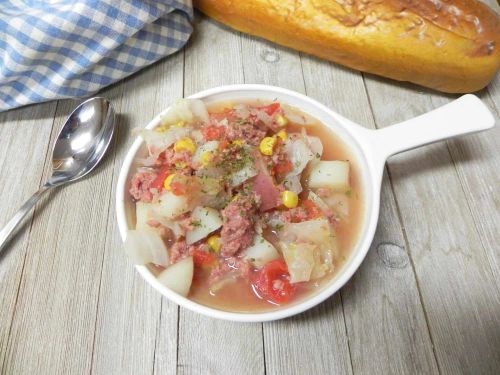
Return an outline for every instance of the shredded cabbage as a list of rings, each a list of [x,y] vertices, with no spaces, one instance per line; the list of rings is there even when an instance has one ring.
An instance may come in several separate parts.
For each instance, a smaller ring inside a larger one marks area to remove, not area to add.
[[[314,251],[316,247],[314,245],[307,243],[287,243],[281,242],[280,246],[287,265],[290,276],[290,282],[293,283],[301,282],[310,280],[312,271],[315,265]]]
[[[141,130],[139,134],[143,138],[147,145],[150,156],[154,157],[154,161],[158,158],[159,154],[164,151],[180,139],[189,135],[189,128],[171,128],[165,131],[159,132],[154,130],[146,129]]]
[[[231,176],[230,184],[234,187],[241,185],[244,182],[251,178],[256,176],[258,174],[258,170],[255,167],[253,163],[247,163],[243,168],[238,171],[233,173]]]
[[[243,104],[236,104],[234,108],[236,113],[238,114],[241,119],[246,119],[250,116],[250,112],[247,105]]]
[[[316,158],[320,159],[323,153],[323,145],[321,141],[318,137],[312,136],[307,136],[308,145],[312,152],[315,156]]]
[[[195,117],[203,122],[208,122],[209,120],[209,114],[205,105],[203,101],[198,99],[188,99],[190,106],[190,108],[194,116]]]
[[[191,105],[190,100],[186,99],[180,99],[175,103],[171,107],[169,111],[161,117],[161,121],[162,125],[172,125],[178,123],[179,121],[183,121],[189,123],[193,121],[194,117],[191,109]]]
[[[304,113],[302,113],[298,114],[297,111],[293,110],[293,108],[287,105],[282,104],[281,106],[283,109],[284,116],[290,121],[298,125],[303,126],[310,126],[315,124],[316,122],[312,117]]]
[[[304,139],[299,138],[297,139],[292,139],[285,144],[285,149],[289,159],[293,165],[293,169],[290,173],[290,175],[297,175],[301,173],[304,169],[309,161],[313,159],[315,155],[311,150]]]
[[[290,271],[291,268],[294,273],[293,279],[303,281],[313,280],[322,277],[327,273],[333,271],[334,263],[334,258],[337,254],[338,248],[335,234],[328,220],[323,218],[296,223],[287,223],[279,234],[281,248]],[[311,268],[311,259],[314,259],[314,263]],[[288,251],[288,255],[284,254]]]
[[[148,222],[151,220],[156,221],[164,227],[170,229],[174,235],[176,239],[180,237],[185,235],[185,231],[182,228],[178,222],[171,220],[166,219],[165,217],[157,213],[162,211],[162,207],[157,203],[145,203],[140,201],[136,203],[136,229],[142,231],[157,233],[160,233],[158,228],[149,225]]]
[[[143,265],[146,264],[151,263],[165,267],[169,265],[169,255],[166,247],[162,239],[159,234],[153,232],[137,230],[129,230],[125,242],[125,251],[135,264]]]
[[[300,177],[296,175],[287,175],[283,182],[285,189],[293,192],[297,194],[301,193],[303,189],[302,185],[300,181]]]

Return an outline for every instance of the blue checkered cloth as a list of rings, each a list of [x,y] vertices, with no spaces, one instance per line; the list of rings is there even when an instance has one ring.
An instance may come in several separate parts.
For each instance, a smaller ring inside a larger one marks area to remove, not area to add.
[[[0,0],[0,112],[24,105],[61,98],[89,96],[103,88],[182,48],[192,32],[192,21],[193,13],[191,0],[44,0]]]

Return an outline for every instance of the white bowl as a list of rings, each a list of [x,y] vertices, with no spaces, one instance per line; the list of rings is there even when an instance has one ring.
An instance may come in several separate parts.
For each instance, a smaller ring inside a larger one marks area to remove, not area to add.
[[[443,107],[408,121],[379,130],[366,129],[341,116],[318,102],[306,96],[286,89],[264,85],[233,85],[206,90],[190,96],[210,103],[248,99],[277,100],[297,108],[314,117],[330,128],[349,148],[360,171],[364,208],[362,229],[349,259],[333,278],[316,293],[300,301],[268,312],[252,313],[229,312],[205,306],[181,296],[160,284],[146,266],[136,266],[137,270],[149,284],[169,299],[183,307],[210,317],[241,322],[261,322],[285,318],[302,312],[320,303],[338,291],[351,277],[358,268],[365,257],[373,238],[378,220],[380,192],[383,169],[386,159],[393,154],[449,137],[484,130],[494,126],[494,118],[483,103],[474,95],[466,95]],[[127,231],[135,221],[132,200],[128,193],[129,182],[136,166],[133,161],[144,143],[140,137],[133,144],[127,154],[120,172],[116,193],[116,204],[118,225],[122,240],[125,240]],[[167,108],[153,119],[145,128],[153,128],[160,123],[160,116],[170,110]]]

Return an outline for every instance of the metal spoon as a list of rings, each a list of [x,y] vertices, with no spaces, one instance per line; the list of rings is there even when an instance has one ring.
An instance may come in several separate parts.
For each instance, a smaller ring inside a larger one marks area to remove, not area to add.
[[[52,174],[45,183],[19,210],[0,232],[0,255],[13,234],[16,227],[45,193],[52,188],[75,181],[85,176],[93,170],[102,158],[110,143],[114,131],[115,117],[113,108],[107,99],[96,97],[87,100],[78,106],[69,116],[59,134],[53,148],[52,165]]]

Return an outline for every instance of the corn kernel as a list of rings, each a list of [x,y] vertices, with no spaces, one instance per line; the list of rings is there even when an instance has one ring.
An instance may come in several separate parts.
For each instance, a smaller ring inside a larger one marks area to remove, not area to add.
[[[298,203],[298,196],[296,193],[287,190],[282,193],[282,201],[284,206],[288,208],[293,208],[297,207]]]
[[[207,242],[210,247],[214,252],[219,253],[220,251],[221,245],[220,240],[220,236],[217,235],[213,235],[208,238]]]
[[[181,121],[179,121],[176,123],[172,125],[171,126],[171,127],[176,128],[181,128],[185,126],[185,121],[179,120]]]
[[[232,144],[237,146],[241,146],[245,143],[244,140],[240,139],[236,139],[238,140],[234,140],[232,143]]]
[[[275,119],[277,124],[282,127],[287,125],[288,123],[288,119],[285,117],[281,115],[277,115]]]
[[[174,151],[177,152],[187,151],[192,154],[196,151],[196,146],[194,142],[191,138],[187,137],[185,137],[175,142],[174,147]]]
[[[212,162],[214,158],[214,153],[211,151],[203,151],[205,152],[201,153],[200,158],[201,164],[206,167],[207,166],[209,166]]]
[[[171,189],[171,185],[172,181],[175,176],[175,173],[168,175],[164,181],[163,186],[166,189],[164,190],[170,191]]]
[[[169,126],[167,125],[161,125],[154,128],[154,130],[155,132],[162,133],[168,130]]]
[[[287,139],[287,132],[284,130],[280,130],[282,131],[280,131],[276,134],[284,143]]]
[[[265,155],[270,156],[273,154],[273,149],[277,142],[277,140],[273,137],[266,137],[261,140],[259,148],[261,153]]]
[[[154,127],[154,131],[161,133],[165,132],[171,128],[180,128],[184,127],[186,123],[183,121],[181,120],[174,124],[171,124],[163,123],[155,128]]]

